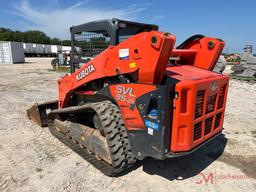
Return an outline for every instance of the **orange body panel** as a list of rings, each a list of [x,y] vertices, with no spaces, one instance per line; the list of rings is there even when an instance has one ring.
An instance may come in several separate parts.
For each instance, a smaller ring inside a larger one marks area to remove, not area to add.
[[[132,73],[139,70],[138,77],[138,82],[153,84],[160,82],[165,72],[166,65],[167,65],[170,53],[174,46],[175,42],[175,36],[161,32],[153,31],[151,32],[144,32],[136,35],[130,38],[116,46],[112,46],[108,48],[99,55],[92,60],[87,63],[75,72],[69,76],[66,76],[59,80],[59,106],[60,108],[64,107],[68,105],[69,95],[73,90],[93,80],[99,79],[105,77],[109,77],[128,73]],[[129,49],[129,55],[128,59],[120,59],[120,55],[119,51],[123,49]],[[84,70],[92,65],[95,70],[88,75]],[[84,72],[84,78],[77,80],[77,76]]]
[[[129,130],[139,130],[144,129],[146,128],[137,108],[135,104],[135,101],[141,96],[147,93],[155,90],[157,88],[153,85],[139,84],[119,84],[117,85],[111,85],[110,87],[110,91],[113,98],[115,98],[115,99],[117,103],[120,108],[126,127]],[[135,106],[132,109],[131,106]]]
[[[180,80],[176,85],[175,90],[177,96],[174,100],[174,104],[171,145],[170,146],[171,151],[175,152],[188,151],[195,147],[222,130],[223,121],[229,77],[224,75],[211,72],[191,66],[181,66],[177,67],[167,67],[167,75]]]

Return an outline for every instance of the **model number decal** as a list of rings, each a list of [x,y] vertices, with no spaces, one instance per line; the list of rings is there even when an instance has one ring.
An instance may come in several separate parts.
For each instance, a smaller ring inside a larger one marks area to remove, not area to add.
[[[76,76],[77,81],[79,81],[95,71],[95,66],[94,68],[93,64],[91,64],[84,69],[78,74]]]
[[[130,103],[132,102],[131,97],[133,98],[137,97],[133,94],[133,89],[131,87],[127,87],[120,85],[119,84],[116,88],[116,99],[122,101],[128,102]]]

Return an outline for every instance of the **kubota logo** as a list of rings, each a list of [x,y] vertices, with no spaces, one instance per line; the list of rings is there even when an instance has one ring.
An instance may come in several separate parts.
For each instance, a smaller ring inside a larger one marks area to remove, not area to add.
[[[78,81],[79,81],[95,71],[95,66],[94,68],[93,64],[91,64],[88,66],[79,73],[76,75],[77,82]]]

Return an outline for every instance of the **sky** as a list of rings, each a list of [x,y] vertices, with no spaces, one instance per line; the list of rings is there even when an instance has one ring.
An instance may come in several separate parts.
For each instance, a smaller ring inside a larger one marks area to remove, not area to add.
[[[202,34],[208,36],[220,38],[224,40],[226,44],[224,51],[229,53],[234,52],[241,52],[245,44],[252,44],[254,47],[254,52],[256,52],[256,0],[139,0],[83,0],[0,0],[0,27],[4,27],[22,31],[31,30],[41,30],[51,37],[56,37],[62,39],[70,39],[69,30],[70,26],[101,19],[118,18],[135,21],[155,24],[159,25],[160,31],[170,32],[176,36],[177,40],[177,45],[191,36],[195,34]]]

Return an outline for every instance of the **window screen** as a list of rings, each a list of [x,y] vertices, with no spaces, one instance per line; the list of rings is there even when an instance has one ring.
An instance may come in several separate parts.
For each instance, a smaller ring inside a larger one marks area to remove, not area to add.
[[[87,62],[97,55],[99,54],[108,47],[110,43],[110,39],[108,33],[107,35],[106,31],[100,30],[101,31],[89,32],[83,32],[80,34],[75,34],[74,39],[74,64],[76,65],[76,69],[80,67],[83,64]]]

